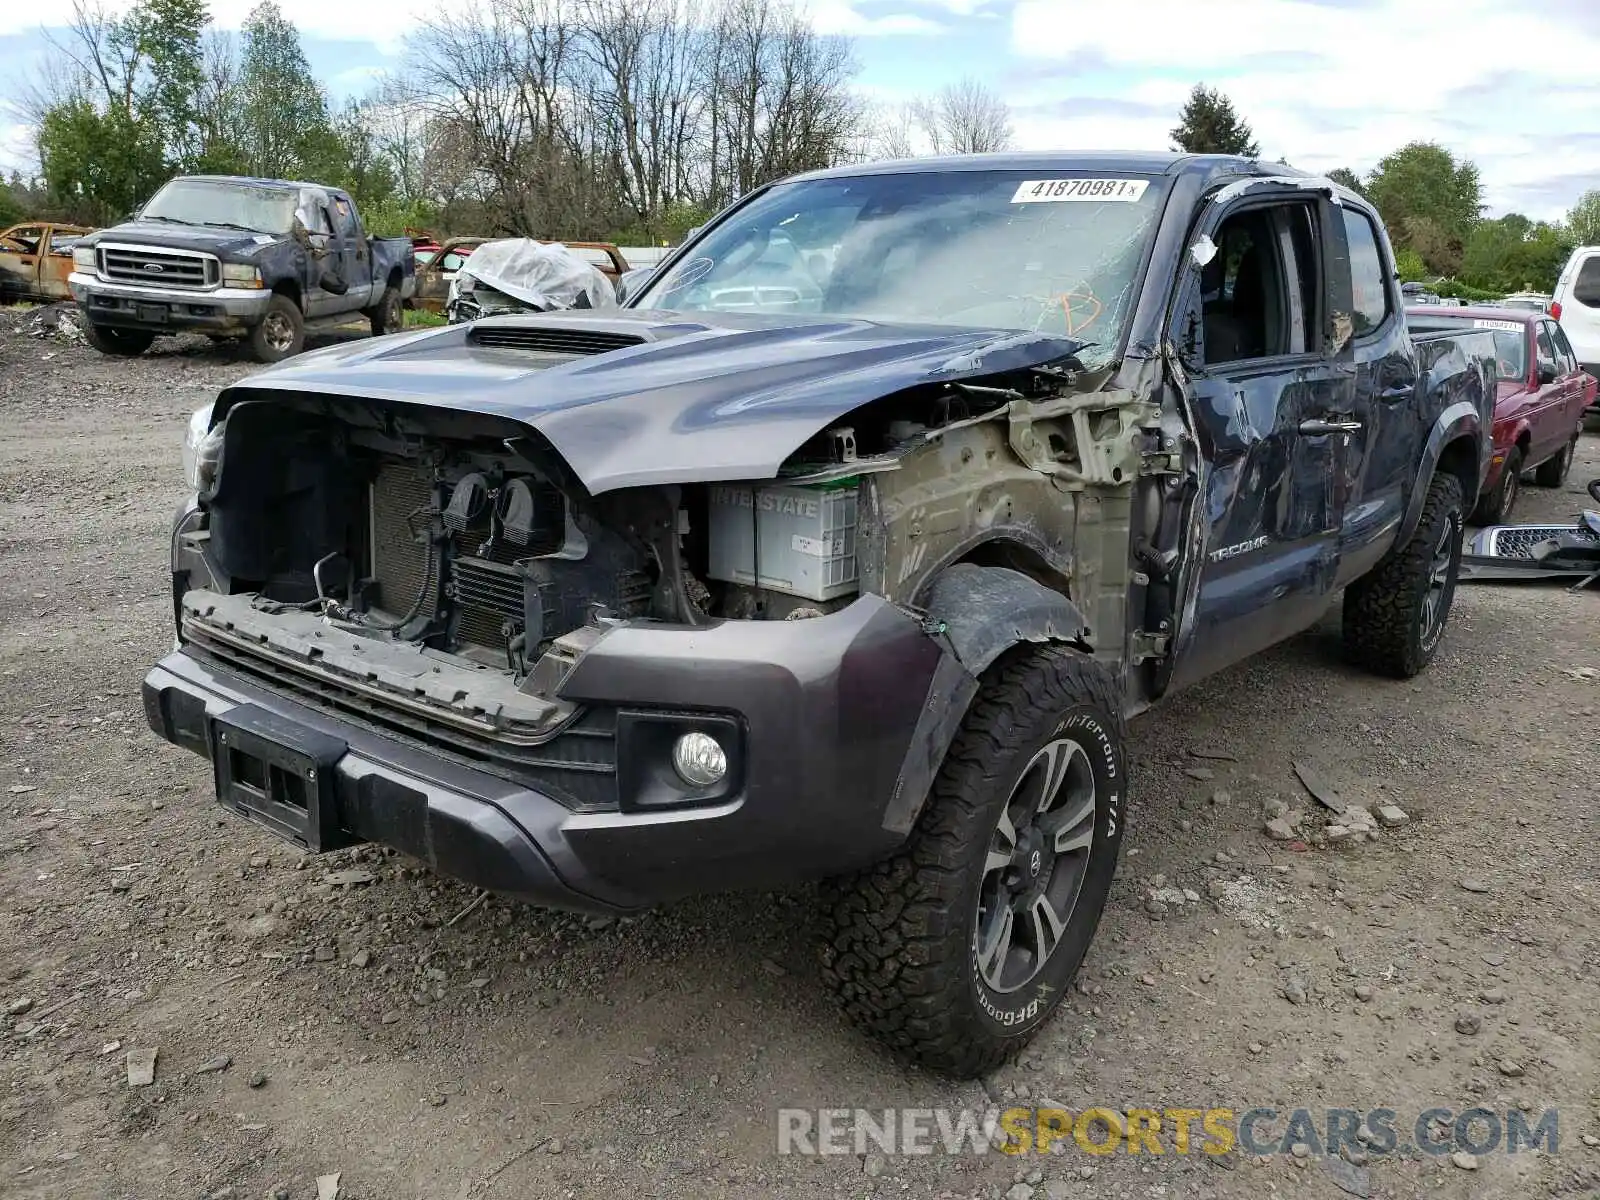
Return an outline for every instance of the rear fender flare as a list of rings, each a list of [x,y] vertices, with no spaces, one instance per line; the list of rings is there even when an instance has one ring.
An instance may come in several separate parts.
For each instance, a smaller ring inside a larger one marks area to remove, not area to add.
[[[1466,510],[1470,511],[1477,499],[1490,453],[1488,439],[1476,407],[1470,401],[1460,401],[1446,408],[1435,421],[1423,449],[1414,487],[1409,498],[1405,515],[1395,545],[1402,546],[1408,542],[1419,524],[1426,498],[1446,447],[1458,438],[1469,437],[1477,448],[1475,466],[1470,479],[1462,478]]]
[[[929,587],[925,604],[929,631],[942,638],[945,652],[935,673],[883,819],[884,829],[909,836],[948,750],[979,687],[979,676],[1009,648],[1022,643],[1070,642],[1089,648],[1090,629],[1080,610],[1069,598],[1020,572],[1008,568],[959,563],[945,569]]]

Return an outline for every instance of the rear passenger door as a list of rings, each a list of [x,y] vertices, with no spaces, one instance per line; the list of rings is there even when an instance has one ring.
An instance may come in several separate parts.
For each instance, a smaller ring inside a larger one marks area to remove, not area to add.
[[[1566,386],[1563,394],[1565,435],[1568,440],[1579,427],[1588,394],[1590,376],[1582,368],[1577,360],[1575,352],[1563,329],[1557,321],[1549,322],[1551,339],[1555,348],[1562,379]]]
[[[1554,323],[1548,320],[1539,320],[1534,326],[1536,391],[1530,418],[1530,445],[1527,463],[1530,467],[1542,462],[1559,452],[1570,437],[1571,427],[1566,417],[1569,399],[1574,390],[1574,381],[1566,369],[1553,337]]]
[[[1346,502],[1341,518],[1339,587],[1367,573],[1389,550],[1403,520],[1428,424],[1418,393],[1417,359],[1403,315],[1402,299],[1386,266],[1392,260],[1385,233],[1368,212],[1352,205],[1339,205],[1339,229],[1348,255],[1350,288],[1348,307],[1355,369],[1352,414],[1354,420],[1343,444]]]
[[[1205,538],[1194,605],[1179,636],[1173,686],[1191,682],[1312,625],[1326,609],[1337,582],[1338,540],[1345,504],[1344,443],[1353,403],[1349,339],[1336,337],[1329,321],[1349,287],[1340,238],[1330,237],[1337,210],[1320,197],[1287,186],[1254,188],[1248,197],[1206,212],[1191,239],[1201,269],[1186,271],[1173,307],[1173,341],[1185,349],[1195,430],[1207,468],[1200,501]]]

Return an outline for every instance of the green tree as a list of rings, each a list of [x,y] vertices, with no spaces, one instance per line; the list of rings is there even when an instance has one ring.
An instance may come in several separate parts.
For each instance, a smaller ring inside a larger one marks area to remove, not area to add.
[[[285,18],[274,0],[264,0],[250,13],[243,27],[237,94],[236,144],[245,150],[252,170],[264,176],[292,178],[317,174],[338,153],[329,146],[336,138],[330,123],[327,96],[311,72],[295,27]]]
[[[1427,268],[1421,257],[1415,250],[1405,248],[1397,251],[1395,256],[1397,273],[1402,282],[1420,281],[1428,277]]]
[[[98,224],[118,221],[142,203],[167,176],[165,152],[155,124],[138,122],[125,108],[113,105],[100,112],[90,100],[82,97],[60,103],[46,113],[37,134],[37,146],[51,203],[71,217]]]
[[[1180,114],[1179,124],[1170,133],[1175,149],[1192,153],[1211,153],[1240,155],[1253,158],[1259,156],[1259,146],[1255,141],[1250,127],[1236,112],[1230,100],[1219,91],[1196,83]]]
[[[1550,291],[1571,247],[1570,236],[1566,231],[1547,223],[1535,223],[1522,214],[1513,213],[1497,219],[1480,221],[1466,240],[1460,273],[1461,279],[1470,286],[1502,293],[1530,288],[1542,291]]]
[[[128,82],[126,109],[142,124],[152,125],[173,165],[185,168],[196,150],[196,104],[202,81],[202,33],[210,19],[205,0],[140,0],[111,32],[111,45],[121,51],[124,60],[135,64]]]
[[[1587,246],[1600,244],[1600,189],[1590,189],[1583,194],[1568,213],[1564,223],[1575,244]]]
[[[1367,181],[1366,194],[1376,205],[1391,231],[1398,234],[1399,245],[1417,250],[1432,271],[1451,276],[1460,265],[1466,240],[1479,219],[1483,208],[1481,182],[1476,164],[1458,159],[1436,143],[1414,142],[1382,158]]]
[[[1331,180],[1361,195],[1365,195],[1365,188],[1361,180],[1354,171],[1346,167],[1339,167],[1328,172],[1327,177]]]

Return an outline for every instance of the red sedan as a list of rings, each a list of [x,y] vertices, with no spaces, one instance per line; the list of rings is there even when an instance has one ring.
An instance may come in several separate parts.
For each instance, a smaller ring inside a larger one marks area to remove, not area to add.
[[[1474,520],[1482,524],[1505,524],[1515,503],[1524,473],[1532,470],[1535,484],[1558,488],[1568,475],[1586,408],[1595,401],[1597,381],[1580,367],[1563,330],[1546,314],[1510,308],[1419,306],[1406,308],[1407,323],[1414,333],[1478,329],[1494,333],[1499,379],[1493,431],[1493,456]]]

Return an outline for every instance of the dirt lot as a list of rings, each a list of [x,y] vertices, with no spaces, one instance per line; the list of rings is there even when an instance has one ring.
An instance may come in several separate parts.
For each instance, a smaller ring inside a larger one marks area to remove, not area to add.
[[[1020,1063],[979,1085],[954,1086],[904,1070],[842,1024],[814,982],[806,895],[704,899],[627,922],[588,921],[488,900],[369,848],[314,862],[214,809],[206,764],[158,741],[143,725],[141,674],[172,644],[165,538],[181,488],[179,446],[186,414],[251,367],[223,347],[168,344],[134,362],[8,333],[0,313],[0,952],[0,1197],[315,1197],[317,1176],[339,1172],[345,1200],[565,1197],[1176,1197],[1343,1196],[1363,1187],[1360,1172],[1285,1155],[1087,1154],[1068,1142],[1060,1156],[777,1156],[777,1107],[978,1107],[994,1099],[1063,1106],[1393,1108],[1403,1135],[1429,1106],[1560,1109],[1559,1153],[1486,1154],[1469,1166],[1414,1152],[1370,1161],[1372,1196],[1591,1196],[1599,1186],[1600,1072],[1600,893],[1595,738],[1600,659],[1600,592],[1464,586],[1438,664],[1414,684],[1377,683],[1340,664],[1332,622],[1134,723],[1137,798],[1120,882],[1077,992]],[[1263,835],[1272,800],[1312,813],[1291,762],[1307,763],[1353,800],[1397,803],[1411,821],[1354,847],[1310,849]],[[1600,439],[1588,436],[1564,492],[1527,491],[1519,516],[1571,518],[1600,466]],[[127,1086],[126,1052],[159,1049],[154,1086]]]

